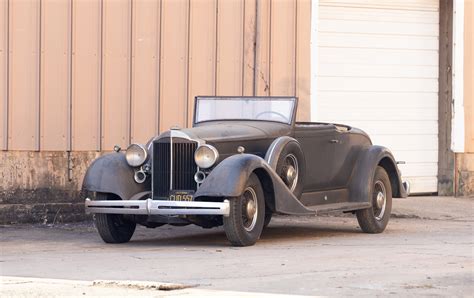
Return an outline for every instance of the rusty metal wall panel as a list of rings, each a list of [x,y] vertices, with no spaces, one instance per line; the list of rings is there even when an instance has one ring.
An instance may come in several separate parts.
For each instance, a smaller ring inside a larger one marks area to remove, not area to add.
[[[216,36],[217,0],[204,0],[202,1],[191,1],[190,6],[190,11],[189,60],[188,117],[188,126],[191,126],[193,113],[194,101],[195,96],[202,95],[215,95],[216,67]]]
[[[40,140],[41,150],[47,151],[58,150],[69,150],[69,140],[70,126],[69,122],[70,102],[70,33],[71,1],[43,0],[41,6],[41,65],[40,94],[41,98],[40,107],[40,132],[41,138]]]
[[[8,148],[11,150],[39,150],[39,104],[40,96],[39,92],[40,72],[40,2],[32,0],[24,1],[9,1],[9,74],[9,114],[8,133],[9,141]]]
[[[255,95],[255,90],[254,77],[256,73],[254,65],[255,65],[255,61],[256,33],[256,10],[257,0],[244,0],[244,21],[243,58],[243,95],[248,96]]]
[[[145,143],[158,132],[158,127],[157,122],[153,120],[158,118],[158,95],[159,90],[158,86],[159,78],[159,48],[160,2],[156,1],[142,0],[133,1],[132,30],[132,74],[131,137],[131,142],[138,142]]]
[[[311,62],[310,58],[311,54],[310,44],[311,34],[311,0],[297,0],[297,12],[296,16],[297,20],[296,27],[296,81],[296,95],[299,99],[299,107],[297,117],[298,121],[310,121],[310,103],[311,67]]]
[[[244,2],[240,0],[219,0],[218,5],[217,32],[217,54],[216,95],[231,95],[235,96],[242,95],[243,91],[243,36]]]
[[[161,36],[160,79],[160,130],[164,131],[175,125],[182,127],[186,125],[188,112],[187,98],[188,94],[187,87],[188,65],[188,32],[189,10],[189,1],[185,0],[176,0],[174,1],[163,1],[161,15]]]
[[[101,9],[102,6],[100,1],[81,0],[74,0],[72,11],[72,33],[73,31],[72,47],[72,149],[76,151],[97,150],[101,150],[101,134],[100,130],[101,106],[101,27],[102,20]]]
[[[295,68],[296,46],[296,0],[274,0],[271,5],[271,30],[270,73],[271,96],[278,96],[283,95],[290,96],[295,95]]]
[[[8,133],[7,131],[8,127],[7,123],[8,119],[8,96],[7,92],[8,80],[8,22],[8,0],[0,0],[0,150],[6,150],[7,148]]]
[[[256,49],[255,66],[256,70],[255,85],[256,95],[261,96],[268,96],[270,93],[270,36],[271,4],[270,0],[258,0],[256,9],[257,13],[256,44]]]
[[[173,125],[191,126],[194,96],[199,95],[296,95],[300,97],[299,119],[307,119],[309,108],[309,56],[310,0],[179,0],[175,1],[121,0],[30,0],[14,1],[0,0],[0,91],[3,95],[0,104],[0,149],[23,150],[110,150],[116,143],[124,147],[130,142],[144,142],[152,135]]]
[[[131,1],[123,0],[105,0],[103,3],[103,25],[102,40],[103,44],[102,81],[102,150],[112,150],[115,144],[126,148],[130,141],[130,90],[131,36]]]

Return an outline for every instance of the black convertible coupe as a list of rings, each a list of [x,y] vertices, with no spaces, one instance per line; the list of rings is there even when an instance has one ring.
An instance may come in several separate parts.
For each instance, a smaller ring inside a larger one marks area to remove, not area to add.
[[[146,145],[131,144],[123,155],[118,146],[115,153],[105,155],[95,160],[89,168],[84,179],[84,187],[91,196],[85,202],[86,212],[95,214],[95,224],[102,239],[108,243],[122,243],[130,240],[138,223],[148,227],[157,227],[165,224],[178,225],[194,224],[207,228],[223,225],[227,237],[232,244],[238,246],[254,245],[271,219],[272,214],[309,215],[329,211],[354,212],[363,231],[369,233],[381,233],[387,226],[390,216],[393,197],[407,197],[408,183],[403,183],[394,157],[387,148],[372,145],[369,136],[359,129],[345,125],[325,123],[296,122],[297,98],[291,97],[196,97],[193,127],[187,129],[173,128],[151,139]]]

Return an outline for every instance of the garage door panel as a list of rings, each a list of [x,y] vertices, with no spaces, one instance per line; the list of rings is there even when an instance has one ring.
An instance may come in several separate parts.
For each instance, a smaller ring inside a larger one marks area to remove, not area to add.
[[[350,121],[351,125],[361,129],[371,136],[382,135],[388,136],[397,135],[432,135],[436,136],[438,132],[436,128],[437,123],[435,120],[429,121],[419,121],[415,120],[407,121],[399,121],[396,125],[390,121],[368,121],[359,120],[355,121]]]
[[[416,150],[423,151],[428,151],[437,150],[438,144],[438,137],[435,135],[372,135],[371,138],[374,145],[381,145],[386,147],[393,151],[395,156],[399,156],[397,152],[406,151],[412,151]]]
[[[419,23],[415,24],[411,23],[393,23],[381,21],[364,21],[342,20],[325,20],[324,22],[320,22],[320,32],[345,33],[355,32],[358,33],[362,32],[368,34],[400,35],[417,36],[431,36],[436,37],[438,34],[439,26],[436,24]]]
[[[331,32],[326,33],[322,32],[319,36],[319,46],[324,47],[366,48],[381,49],[396,49],[429,50],[436,50],[438,46],[438,38],[434,36],[407,36],[401,35],[393,36],[378,34],[352,33],[341,33],[335,34]]]
[[[438,168],[437,162],[431,163],[408,163],[408,162],[405,164],[400,164],[399,167],[400,171],[402,172],[404,176],[409,177],[430,176],[433,172],[437,172],[437,166]]]
[[[317,93],[318,103],[325,106],[329,105],[332,106],[336,105],[345,108],[367,108],[378,107],[383,102],[385,108],[402,108],[407,109],[407,107],[414,108],[431,108],[438,109],[437,97],[438,99],[438,93],[432,92],[421,93],[411,92],[383,92],[357,91],[346,92],[324,91],[320,91]]]
[[[369,134],[374,144],[386,146],[392,151],[396,159],[406,161],[405,165],[400,166],[404,179],[410,180],[413,193],[437,192],[438,134],[438,68],[439,2],[435,0],[320,0],[316,30],[318,31],[317,48],[312,53],[318,64],[316,76],[315,108],[312,115],[318,121],[342,123],[361,128]]]
[[[358,1],[350,0],[319,0],[321,5],[327,5],[343,7],[352,7],[365,8],[363,7],[386,9],[401,9],[409,11],[433,11],[438,9],[438,1],[428,0],[415,0],[417,1],[409,0],[376,0],[356,0]]]
[[[438,151],[434,150],[427,150],[423,151],[415,150],[409,150],[405,151],[397,151],[396,156],[396,160],[399,161],[403,161],[407,163],[405,164],[411,165],[415,165],[419,163],[437,163],[438,159]]]
[[[434,66],[403,65],[394,65],[388,68],[386,65],[373,65],[351,64],[331,64],[322,62],[319,66],[318,71],[320,77],[363,77],[386,78],[409,78],[438,79],[438,68]]]
[[[376,21],[400,23],[417,23],[438,24],[439,20],[439,14],[436,10],[432,11],[414,10],[398,9],[382,10],[379,8],[343,7],[324,6],[324,3],[320,8],[321,19],[342,20],[358,20],[369,21],[373,20]]]
[[[327,104],[336,105],[343,105],[343,108],[367,108],[379,106],[382,100],[384,103],[384,107],[396,108],[398,107],[403,108],[407,108],[406,104],[410,104],[410,108],[437,108],[438,104],[437,100],[438,94],[434,92],[416,93],[418,92],[382,92],[360,91],[343,92],[339,91],[317,91],[318,104],[327,105]]]
[[[318,49],[318,55],[317,60],[325,63],[340,64],[364,64],[362,65],[372,64],[392,66],[393,65],[409,65],[432,66],[438,67],[438,52],[434,50],[428,51],[412,51],[392,49],[366,49],[352,48],[322,47]]]
[[[418,193],[433,193],[437,191],[437,187],[438,181],[436,176],[421,177],[417,176],[418,177],[412,177],[404,176],[404,179],[408,180],[410,183],[411,193],[415,194]]]
[[[325,107],[321,105],[320,108],[325,111],[320,117],[325,121],[331,122],[340,120],[348,121],[366,119],[382,121],[389,121],[395,124],[400,121],[413,120],[413,121],[432,120],[437,120],[438,113],[438,109],[428,108],[407,109],[403,108],[390,108],[356,109],[345,109],[335,110],[330,106]]]
[[[320,77],[320,91],[332,90],[345,91],[363,91],[386,92],[397,92],[401,91],[406,92],[438,92],[438,79],[408,78],[375,78],[345,77],[341,82],[341,78],[337,77]]]

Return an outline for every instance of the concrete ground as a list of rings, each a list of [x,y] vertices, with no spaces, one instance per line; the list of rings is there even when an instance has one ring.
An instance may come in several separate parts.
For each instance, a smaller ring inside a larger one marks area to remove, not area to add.
[[[255,246],[243,248],[230,247],[222,229],[205,230],[195,226],[179,227],[164,226],[156,229],[139,228],[130,243],[118,245],[108,245],[102,242],[90,223],[49,226],[5,226],[0,228],[1,236],[0,276],[2,274],[0,296],[25,295],[81,295],[210,296],[240,296],[245,291],[249,297],[260,293],[322,296],[375,295],[417,296],[422,295],[455,296],[474,296],[474,199],[430,197],[413,197],[395,200],[391,220],[384,234],[371,235],[362,233],[354,216],[286,217],[275,218]],[[174,284],[168,291],[159,290],[162,282]],[[122,282],[98,282],[98,280],[117,280]],[[145,285],[137,281],[149,281]]]

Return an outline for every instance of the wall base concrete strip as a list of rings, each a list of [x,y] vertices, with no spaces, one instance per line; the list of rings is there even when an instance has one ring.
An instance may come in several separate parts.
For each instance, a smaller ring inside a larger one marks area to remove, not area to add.
[[[38,152],[16,151],[1,151],[0,156],[0,224],[23,223],[45,223],[79,221],[87,218],[84,212],[84,196],[81,191],[83,178],[88,167],[94,159],[103,153],[93,151],[85,152]]]
[[[474,153],[463,153],[461,154],[456,154],[456,196],[474,197]]]

